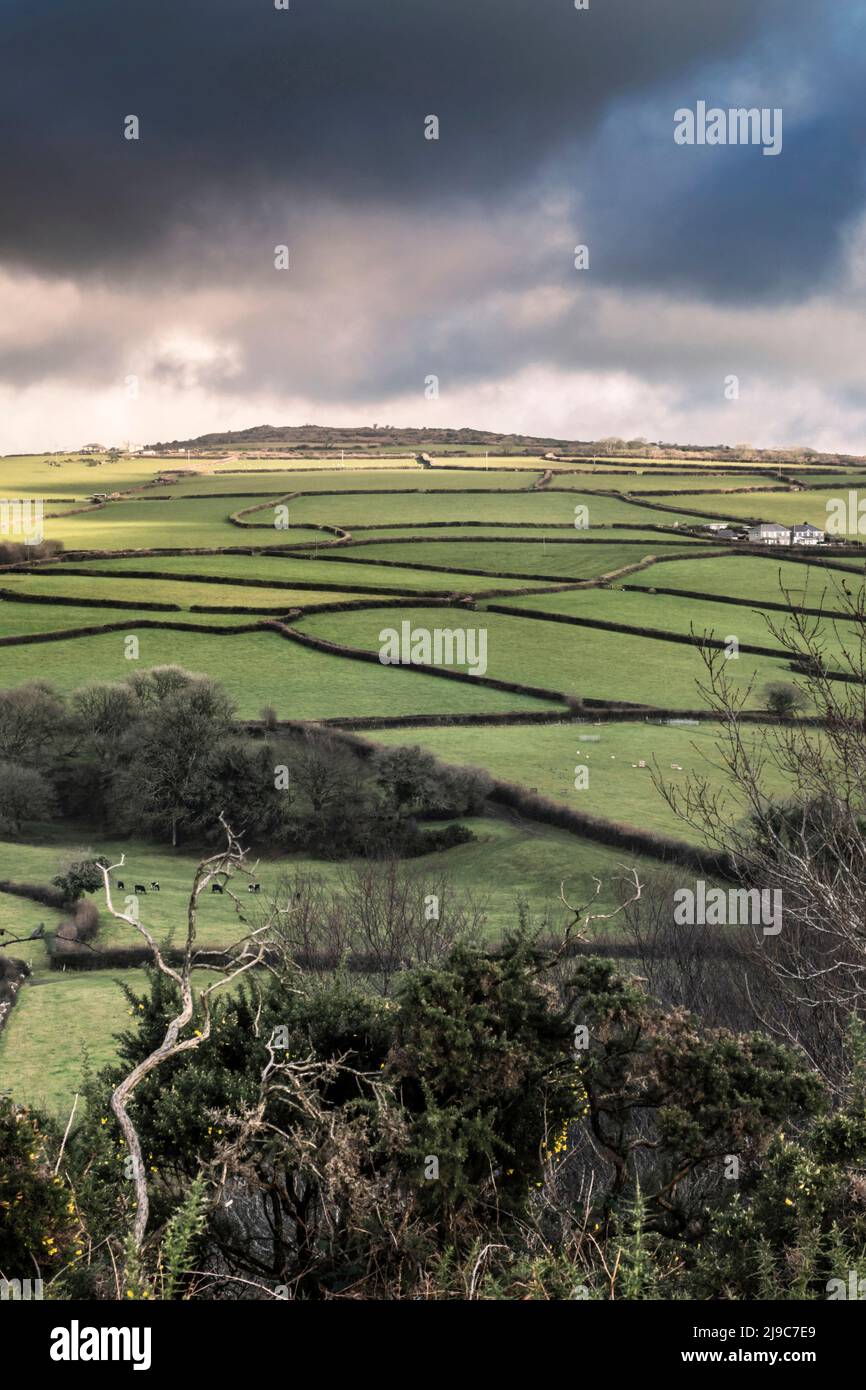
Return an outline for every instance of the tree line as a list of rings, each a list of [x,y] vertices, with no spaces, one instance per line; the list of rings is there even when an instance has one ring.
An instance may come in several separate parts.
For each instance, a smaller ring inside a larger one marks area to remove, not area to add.
[[[0,831],[21,836],[29,823],[59,818],[81,821],[116,834],[145,834],[162,843],[203,845],[213,838],[220,813],[259,847],[284,852],[303,850],[326,858],[420,854],[471,839],[471,832],[453,821],[481,811],[490,782],[483,772],[444,768],[419,748],[380,749],[369,755],[320,730],[267,730],[255,738],[237,722],[234,704],[218,682],[171,665],[135,672],[122,682],[92,682],[66,696],[41,681],[0,692]],[[424,827],[425,820],[444,824]]]

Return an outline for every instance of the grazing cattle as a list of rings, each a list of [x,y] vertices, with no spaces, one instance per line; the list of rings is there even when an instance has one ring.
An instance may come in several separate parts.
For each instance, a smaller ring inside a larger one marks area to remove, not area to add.
[[[147,890],[145,885],[139,884],[134,884],[134,893],[146,895]]]
[[[116,886],[119,891],[125,891],[125,885],[124,881],[118,880]]]
[[[150,886],[152,891],[159,892],[160,890],[160,885],[158,881],[152,881]]]
[[[261,887],[260,883],[249,883],[248,886],[248,892],[255,894],[259,893]]]
[[[213,883],[211,886],[211,892],[221,894],[223,893],[223,887],[217,883]]]

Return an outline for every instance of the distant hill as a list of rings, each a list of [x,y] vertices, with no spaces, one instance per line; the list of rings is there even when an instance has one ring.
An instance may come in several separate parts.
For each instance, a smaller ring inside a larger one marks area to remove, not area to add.
[[[371,449],[403,446],[408,450],[422,449],[426,444],[445,446],[457,450],[475,447],[520,452],[562,447],[564,442],[556,439],[468,429],[393,428],[376,426],[362,427],[331,427],[314,425],[292,426],[261,425],[244,430],[208,434],[189,440],[165,441],[149,447],[168,448],[304,448],[310,445],[328,449],[358,447]]]
[[[760,449],[747,445],[697,445],[610,437],[599,440],[566,440],[553,437],[510,434],[467,428],[401,428],[385,426],[335,427],[308,424],[299,426],[261,425],[242,430],[210,433],[193,438],[162,441],[146,446],[163,454],[188,450],[207,453],[256,451],[303,455],[313,453],[326,456],[344,450],[362,454],[392,453],[401,449],[408,453],[428,452],[435,455],[487,452],[503,455],[551,455],[557,458],[620,457],[673,460],[704,459],[736,460],[767,464],[796,463],[865,464],[865,456],[823,453],[804,446],[779,449]]]

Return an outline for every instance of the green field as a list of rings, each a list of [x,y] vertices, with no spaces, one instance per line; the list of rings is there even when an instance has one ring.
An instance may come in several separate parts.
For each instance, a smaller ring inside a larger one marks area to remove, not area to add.
[[[676,528],[652,529],[648,527],[598,526],[579,530],[571,526],[519,526],[474,524],[470,526],[436,524],[422,529],[408,525],[375,527],[354,533],[351,542],[341,544],[340,553],[363,555],[369,543],[375,541],[405,542],[411,540],[425,545],[438,540],[456,540],[470,545],[480,540],[493,539],[531,545],[543,539],[568,544],[623,544],[628,542],[661,551],[674,546],[674,552],[690,548],[705,549],[708,543],[707,539],[680,533]]]
[[[29,883],[47,883],[61,870],[66,862],[104,855],[114,864],[125,858],[125,867],[116,874],[130,891],[136,881],[148,885],[154,880],[160,883],[160,893],[149,893],[140,900],[141,917],[164,945],[184,931],[186,907],[197,857],[184,849],[173,851],[160,845],[121,840],[91,827],[74,842],[60,822],[55,826],[40,826],[29,843],[0,839],[0,879]],[[197,938],[204,946],[227,945],[241,934],[231,901],[224,895],[205,894],[200,904]],[[10,934],[20,934],[21,922],[29,928],[44,920],[48,930],[59,924],[60,917],[48,907],[8,893],[0,895],[0,926]],[[99,941],[104,945],[142,944],[127,925],[117,922],[103,910]],[[277,869],[264,862],[257,873],[265,892],[276,884]],[[31,958],[30,952],[38,949],[36,943],[21,943],[13,952],[38,967],[39,954]],[[115,895],[115,906],[123,907],[123,893]],[[93,900],[100,906],[103,896],[98,892]]]
[[[283,584],[308,583],[313,589],[326,584],[342,590],[384,589],[396,595],[409,594],[429,590],[447,595],[456,592],[476,593],[479,587],[477,576],[460,573],[443,574],[413,570],[397,564],[354,564],[343,548],[330,554],[320,550],[317,557],[308,551],[304,556],[244,555],[194,555],[155,557],[127,557],[76,562],[74,567],[121,574],[126,570],[142,571],[167,577],[207,575],[232,581],[253,581],[266,587],[278,582]],[[519,580],[497,580],[484,587],[492,589],[518,589],[524,587]],[[52,573],[63,574],[63,565],[51,566]],[[359,558],[367,551],[358,549]]]
[[[715,765],[722,731],[718,725],[707,723],[688,727],[634,722],[605,723],[601,720],[590,723],[547,724],[534,729],[529,739],[524,728],[491,727],[485,731],[481,748],[476,730],[457,727],[376,732],[375,740],[391,745],[421,745],[443,761],[462,766],[482,765],[497,778],[529,788],[582,812],[641,829],[650,829],[679,839],[698,840],[696,833],[677,818],[653,781],[653,766],[665,784],[683,790],[691,775],[709,776],[713,786],[720,789],[723,781]],[[588,768],[588,785],[575,789],[575,767]]]
[[[642,631],[652,629],[676,635],[710,637],[717,641],[727,641],[732,635],[742,644],[779,650],[781,640],[768,628],[768,618],[778,629],[786,627],[787,615],[769,610],[708,600],[612,588],[586,590],[567,590],[541,595],[485,601],[495,604],[505,602],[524,611],[595,621],[615,622]],[[815,630],[820,636],[826,658],[839,662],[844,651],[857,654],[864,639],[862,625],[851,620],[836,623],[823,620]]]
[[[661,563],[649,570],[628,578],[628,583],[646,587],[673,588],[749,600],[759,604],[763,601],[784,602],[786,592],[791,594],[793,603],[813,607],[837,608],[841,584],[854,588],[854,582],[848,575],[832,569],[784,559],[772,553],[765,557],[744,555],[733,553],[715,558],[695,559],[687,558],[670,563]]]
[[[701,476],[686,472],[674,474],[666,470],[660,473],[646,467],[619,474],[609,473],[557,475],[549,482],[550,488],[557,490],[577,488],[591,490],[601,488],[631,494],[663,492],[725,492],[731,489],[750,487],[765,490],[774,486],[785,487],[782,483],[774,484],[771,478],[759,474],[737,473],[707,473]]]
[[[87,1072],[95,1073],[117,1058],[115,1037],[129,1022],[129,1007],[117,983],[121,980],[140,990],[144,978],[139,970],[47,974],[35,982],[24,986],[0,1040],[0,1091],[9,1092],[17,1102],[43,1107],[60,1118],[68,1117],[77,1091]]]
[[[575,529],[575,507],[584,506],[589,514],[581,520],[583,525],[595,526],[618,523],[637,528],[644,524],[671,526],[677,521],[684,525],[694,521],[694,514],[686,510],[660,510],[599,493],[575,492],[520,491],[515,493],[481,495],[469,492],[464,495],[406,494],[323,495],[299,498],[291,504],[291,518],[300,524],[310,521],[348,528],[376,527],[391,524],[452,523],[456,522],[557,524]]]
[[[597,855],[606,875],[612,874],[623,855],[595,845],[590,846],[568,833],[504,816],[466,820],[477,837],[473,842],[412,860],[410,866],[421,878],[446,876],[461,893],[483,904],[489,930],[503,930],[514,921],[516,903],[525,898],[539,914],[558,900],[560,879],[573,879],[582,893],[586,889]],[[26,882],[47,882],[71,859],[105,854],[113,864],[125,856],[125,867],[111,876],[131,888],[135,882],[160,884],[160,891],[139,898],[141,919],[162,945],[184,940],[188,895],[198,856],[182,847],[175,851],[143,841],[119,840],[92,827],[75,841],[70,841],[63,825],[39,827],[39,834],[28,844],[0,839],[0,878]],[[353,865],[313,859],[297,854],[257,860],[256,879],[262,883],[262,895],[245,914],[250,922],[286,873],[310,872],[337,886]],[[204,947],[225,946],[240,938],[245,930],[227,896],[204,894],[200,901],[197,939]],[[58,915],[37,902],[0,892],[0,928],[16,936],[44,921],[49,931],[59,923]],[[142,944],[132,929],[101,910],[100,944],[111,946]],[[44,948],[39,942],[18,944],[12,952],[33,965],[36,974],[45,968]],[[424,742],[421,737],[404,735],[403,741]],[[123,907],[123,894],[115,894],[115,906]],[[103,896],[98,892],[93,899],[100,907]]]
[[[494,613],[472,614],[455,609],[401,608],[398,618],[420,628],[460,629],[483,628],[487,631],[488,676],[554,690],[573,698],[611,699],[650,704],[661,708],[694,709],[703,703],[697,685],[706,676],[699,653],[690,647],[654,639],[536,621]],[[400,625],[381,615],[363,611],[312,615],[297,620],[299,629],[351,647],[380,650],[382,629]],[[748,707],[762,708],[760,689],[765,682],[782,678],[788,673],[783,661],[742,655],[730,672],[733,686],[739,690],[754,684]]]
[[[108,607],[80,607],[42,603],[26,603],[0,600],[0,630],[3,636],[16,637],[76,628],[95,628],[114,623],[124,623],[132,630],[136,622],[145,619],[149,621],[159,620],[160,615],[152,612],[134,611]],[[231,626],[244,621],[241,616],[227,614],[214,619],[199,615],[177,613],[176,617],[185,621],[201,623],[215,621]],[[3,654],[0,658],[4,671],[13,669],[6,666],[7,660],[12,660],[11,653],[3,648]],[[166,613],[165,618],[170,621],[172,615]]]
[[[666,556],[687,552],[687,546],[657,546],[651,538],[641,543],[587,543],[576,540],[532,540],[525,538],[517,542],[466,538],[455,541],[420,541],[385,542],[357,547],[357,557],[364,560],[387,559],[395,562],[429,564],[453,570],[460,566],[492,574],[519,575],[567,582],[597,577],[639,563],[651,554]]]
[[[828,516],[828,504],[832,499],[847,498],[847,485],[841,484],[823,488],[813,487],[800,491],[784,492],[759,492],[725,497],[718,505],[730,517],[746,520],[774,521],[787,526],[807,521],[822,529],[826,527]],[[710,510],[702,503],[695,503],[701,511]]]
[[[68,549],[92,549],[121,550],[160,547],[184,548],[244,545],[244,529],[229,522],[229,515],[246,504],[242,499],[200,498],[171,499],[158,493],[152,500],[118,501],[69,515],[45,517],[45,533],[47,540],[61,540]],[[268,529],[273,537],[272,544],[326,540],[327,536],[299,525],[290,530],[276,530],[272,518],[268,526],[262,521],[260,529]]]
[[[482,685],[452,682],[413,670],[347,660],[290,642],[273,632],[235,634],[227,624],[225,636],[138,628],[132,623],[121,632],[2,649],[2,681],[11,686],[37,679],[46,680],[60,690],[72,691],[90,680],[123,680],[135,666],[176,665],[209,675],[221,682],[236,703],[240,718],[256,718],[265,706],[275,707],[278,717],[310,720],[380,714],[384,709],[393,714],[471,713],[544,708],[544,703],[523,695],[496,691]],[[126,641],[132,635],[140,640],[138,661],[128,659]],[[391,618],[378,616],[380,625]]]
[[[161,466],[169,467],[186,467],[186,461],[165,459],[122,458],[97,462],[74,453],[70,455],[31,455],[11,456],[0,459],[0,475],[3,495],[8,497],[25,496],[49,497],[56,495],[83,498],[99,492],[141,487],[150,484]]]
[[[92,576],[68,574],[53,568],[46,568],[35,575],[4,575],[1,589],[49,600],[53,597],[97,599],[107,604],[120,600],[126,603],[155,603],[172,604],[182,611],[193,606],[218,607],[238,606],[262,611],[277,610],[286,613],[295,607],[352,600],[357,596],[349,590],[319,591],[312,589],[289,589],[233,585],[229,583],[199,583],[177,579],[140,579],[118,573],[115,577]],[[64,612],[78,611],[57,605],[49,611],[59,619]],[[104,621],[99,609],[89,609],[92,622]]]
[[[63,1123],[68,1117],[82,1082],[117,1060],[117,1035],[131,1025],[132,1011],[120,987],[124,984],[141,994],[146,979],[140,969],[111,969],[89,972],[48,972],[23,987],[4,1033],[0,1037],[0,1092],[9,1092],[17,1102],[45,1109]],[[196,988],[213,983],[213,975],[193,972]],[[79,1120],[83,1114],[80,1100],[76,1112]]]

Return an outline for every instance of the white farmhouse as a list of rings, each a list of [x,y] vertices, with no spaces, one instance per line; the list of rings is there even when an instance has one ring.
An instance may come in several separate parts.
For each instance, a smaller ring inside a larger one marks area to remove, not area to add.
[[[825,540],[825,532],[805,521],[802,525],[794,525],[791,530],[791,544],[796,545],[813,545],[822,544]]]
[[[787,545],[791,543],[791,530],[777,523],[767,522],[748,529],[747,538],[749,542],[773,545]]]

